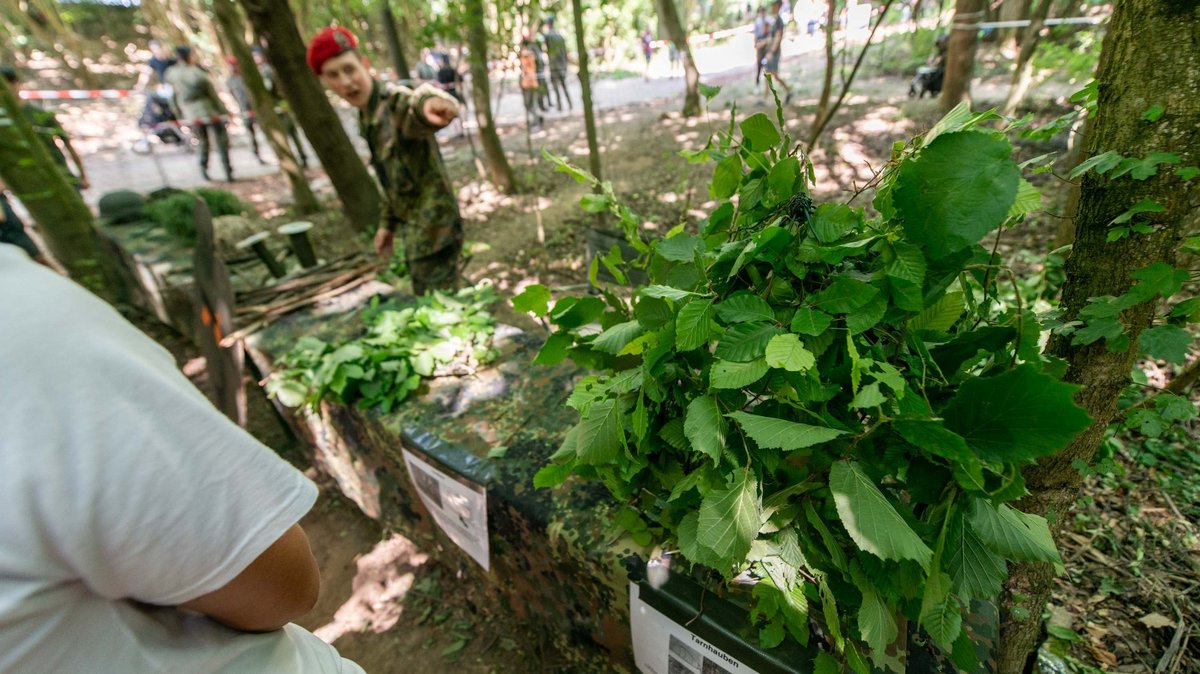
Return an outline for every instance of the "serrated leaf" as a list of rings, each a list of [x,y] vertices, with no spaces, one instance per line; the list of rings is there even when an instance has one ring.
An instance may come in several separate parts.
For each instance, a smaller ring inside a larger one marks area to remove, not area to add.
[[[770,367],[782,369],[793,372],[803,372],[812,368],[815,364],[815,356],[806,349],[795,334],[780,334],[771,338],[767,345],[765,355],[767,363]]]
[[[1079,386],[1064,383],[1042,372],[1033,364],[1025,364],[993,377],[967,379],[943,410],[945,428],[963,437],[969,446],[985,460],[1006,463],[1023,463],[1059,451],[1091,423],[1090,417],[1072,399]]]
[[[639,441],[644,440],[648,431],[649,421],[649,413],[646,407],[644,396],[639,395],[633,412],[631,415],[631,429],[635,438]]]
[[[540,365],[556,365],[565,359],[570,348],[574,343],[574,338],[571,334],[564,332],[556,332],[549,336],[533,360],[533,364]]]
[[[811,298],[811,303],[815,308],[830,314],[842,314],[851,312],[871,302],[879,291],[874,286],[846,275],[839,275],[834,277],[829,286]]]
[[[774,320],[774,314],[769,304],[758,296],[748,292],[740,292],[732,295],[717,306],[717,316],[727,324],[757,321],[770,321]]]
[[[711,325],[714,312],[713,307],[713,300],[709,299],[702,300],[696,299],[688,303],[680,310],[676,319],[676,347],[681,352],[693,350],[707,343],[711,337]]]
[[[968,523],[964,509],[956,508],[948,523],[942,562],[943,569],[949,574],[954,592],[967,603],[972,599],[993,600],[997,597],[1008,574],[1005,560],[992,552]]]
[[[951,581],[949,575],[939,571],[930,575],[926,582],[921,609],[921,623],[926,632],[940,648],[947,652],[952,652],[954,642],[960,633],[962,624],[962,615],[957,602],[951,594]]]
[[[655,248],[655,252],[666,260],[678,262],[689,262],[694,260],[695,253],[703,250],[703,242],[697,237],[685,233],[681,233],[658,242]]]
[[[832,317],[823,312],[805,307],[801,307],[797,310],[790,327],[793,332],[809,336],[816,336],[825,332],[832,322]]]
[[[1001,557],[1017,561],[1039,561],[1053,563],[1062,563],[1044,518],[1017,511],[1006,505],[993,506],[984,499],[972,498],[968,507],[968,523],[987,547]]]
[[[722,559],[712,551],[698,542],[699,512],[693,510],[683,517],[677,530],[676,535],[680,550],[687,560],[695,564],[700,564],[715,568],[721,568],[723,564]]]
[[[750,149],[757,152],[764,152],[779,144],[781,137],[774,123],[763,113],[757,113],[742,121],[740,125],[743,137]]]
[[[849,233],[856,230],[862,221],[862,213],[843,204],[831,203],[824,203],[817,207],[810,223],[810,227],[814,236],[822,243],[829,244],[839,240]]]
[[[585,297],[581,298],[567,297],[557,302],[549,314],[551,322],[564,329],[572,329],[591,323],[600,317],[605,309],[605,303],[601,299],[594,297]]]
[[[610,400],[593,403],[589,408],[587,417],[581,420],[578,425],[576,450],[580,461],[586,464],[597,465],[612,463],[624,443],[624,429],[622,410],[617,402]]]
[[[570,465],[560,464],[547,464],[537,471],[534,476],[532,482],[535,488],[548,488],[557,486],[563,483],[572,474],[573,469]]]
[[[942,332],[949,330],[959,318],[965,308],[965,300],[962,292],[952,292],[946,294],[936,302],[925,309],[919,314],[909,321],[908,327],[913,330],[928,330]]]
[[[880,388],[880,384],[876,382],[861,388],[850,403],[850,407],[856,409],[868,409],[878,407],[887,401]]]
[[[918,286],[923,286],[926,272],[926,261],[924,255],[918,246],[898,241],[894,246],[894,259],[885,266],[885,273],[890,277],[907,281]]]
[[[1147,267],[1131,273],[1131,277],[1140,282],[1121,298],[1127,300],[1129,306],[1153,299],[1158,296],[1168,298],[1178,292],[1183,284],[1188,278],[1188,274],[1185,270],[1177,269],[1168,264],[1161,262],[1156,262]]]
[[[900,436],[913,445],[937,456],[947,459],[950,465],[963,472],[969,479],[969,485],[977,490],[983,488],[984,480],[981,462],[962,437],[946,429],[941,422],[933,420],[908,420],[893,422],[893,427]]]
[[[684,451],[688,449],[688,441],[684,432],[684,418],[674,418],[659,428],[658,435],[670,446],[678,450]]]
[[[881,292],[865,305],[850,313],[846,317],[846,325],[849,333],[853,335],[862,333],[878,324],[885,314],[889,306],[885,296]]]
[[[744,431],[760,448],[792,451],[827,442],[846,433],[836,429],[795,422],[737,411],[726,415],[737,421]]]
[[[663,299],[668,299],[678,302],[687,298],[700,296],[696,293],[662,285],[651,285],[643,288],[638,293],[644,297],[653,297]]]
[[[715,399],[709,396],[702,396],[693,399],[688,405],[684,423],[684,433],[693,449],[713,459],[714,463],[718,463],[725,443],[725,424]]]
[[[888,647],[897,639],[899,633],[897,624],[894,617],[876,591],[870,587],[860,587],[862,594],[862,601],[857,616],[858,627],[861,638],[870,646],[872,657],[877,667],[881,667]],[[892,670],[899,672],[903,670]]]
[[[643,329],[639,321],[633,320],[614,325],[602,332],[593,340],[592,345],[596,350],[613,355],[617,355],[632,341],[642,334]]]
[[[1073,169],[1069,174],[1069,178],[1073,180],[1093,169],[1099,174],[1103,174],[1117,166],[1123,158],[1118,152],[1110,150],[1090,158],[1082,162]]]
[[[1139,336],[1138,341],[1142,350],[1151,358],[1162,359],[1175,364],[1182,364],[1186,362],[1192,337],[1185,328],[1173,325],[1162,325],[1144,330]]]
[[[781,331],[778,327],[769,323],[740,323],[732,326],[725,331],[717,345],[715,352],[716,357],[725,361],[746,362],[762,358],[765,353],[767,345],[772,338]]]
[[[1020,177],[1019,170],[1011,157],[1012,149],[1006,139],[982,132],[964,131],[941,135],[921,150],[915,159],[903,162],[896,179],[893,202],[903,221],[904,229],[910,241],[921,246],[933,257],[941,257],[975,244],[1004,221],[1016,197]]]
[[[668,303],[664,299],[649,297],[639,298],[634,310],[635,317],[647,330],[656,330],[675,318],[675,314]]]
[[[738,476],[727,489],[714,490],[704,497],[700,507],[696,541],[712,551],[721,561],[721,570],[728,570],[744,560],[760,528],[760,506],[757,490],[757,483],[748,471],[738,471]]]
[[[1022,178],[1019,182],[1015,200],[1007,214],[1006,218],[1012,218],[1028,214],[1038,210],[1041,206],[1041,194],[1034,185]]]
[[[710,384],[713,388],[724,389],[735,389],[749,386],[763,377],[769,369],[765,359],[761,358],[747,363],[720,361],[715,362],[710,371]]]
[[[829,485],[834,497],[839,516],[846,529],[859,548],[886,560],[910,559],[918,562],[923,568],[928,568],[933,552],[900,515],[875,484],[853,463],[842,460],[834,463],[830,472]]]
[[[551,297],[550,291],[546,286],[539,284],[534,284],[529,286],[522,292],[513,298],[512,302],[515,312],[531,312],[540,317],[545,315],[548,310],[548,304]]]

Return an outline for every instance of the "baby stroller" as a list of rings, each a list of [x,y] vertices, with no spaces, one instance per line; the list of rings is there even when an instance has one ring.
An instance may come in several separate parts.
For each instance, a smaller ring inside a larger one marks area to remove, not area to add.
[[[134,151],[142,155],[150,152],[150,135],[156,136],[162,143],[170,145],[180,145],[190,152],[191,148],[190,140],[180,125],[177,117],[171,108],[169,94],[161,91],[147,92],[145,105],[137,123],[143,131],[143,138],[134,144]]]
[[[923,98],[927,92],[931,98],[938,97],[942,89],[945,72],[945,63],[948,46],[948,36],[942,35],[936,39],[935,44],[938,52],[930,64],[918,68],[916,74],[910,83],[909,97]]]

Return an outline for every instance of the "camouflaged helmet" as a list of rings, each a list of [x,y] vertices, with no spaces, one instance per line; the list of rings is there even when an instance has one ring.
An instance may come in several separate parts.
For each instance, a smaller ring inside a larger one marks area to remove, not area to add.
[[[119,224],[137,221],[145,218],[144,208],[146,201],[140,194],[127,190],[120,190],[104,194],[99,201],[99,216],[109,224]]]

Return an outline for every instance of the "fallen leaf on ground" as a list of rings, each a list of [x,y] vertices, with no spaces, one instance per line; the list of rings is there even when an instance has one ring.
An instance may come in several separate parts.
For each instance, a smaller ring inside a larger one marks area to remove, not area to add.
[[[1142,616],[1139,621],[1147,627],[1151,629],[1170,627],[1174,627],[1176,622],[1156,612]]]

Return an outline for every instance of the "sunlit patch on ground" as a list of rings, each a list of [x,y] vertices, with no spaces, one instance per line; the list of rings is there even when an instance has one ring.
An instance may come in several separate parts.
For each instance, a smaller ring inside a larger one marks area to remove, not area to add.
[[[398,534],[394,534],[389,538],[380,542],[373,549],[356,560],[357,572],[352,582],[352,594],[336,612],[331,622],[312,631],[319,637],[331,644],[349,632],[385,632],[397,623],[403,611],[403,601],[414,580],[414,570],[427,562],[428,556],[420,551],[406,538]]]

